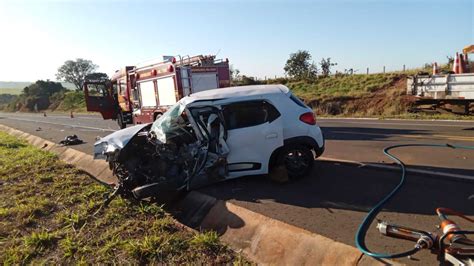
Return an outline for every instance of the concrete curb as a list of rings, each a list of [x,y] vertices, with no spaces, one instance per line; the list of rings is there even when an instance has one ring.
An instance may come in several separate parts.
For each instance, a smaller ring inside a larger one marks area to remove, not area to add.
[[[250,259],[264,265],[375,265],[400,264],[387,260],[376,260],[363,254],[356,248],[283,222],[273,219],[226,201],[222,201],[192,190],[185,198],[183,207],[188,213],[183,213],[180,221],[202,230],[215,230],[219,234],[222,241],[228,244],[235,250],[240,250]],[[192,217],[192,221],[187,220],[186,218]]]
[[[398,264],[392,261],[378,260],[365,256],[356,248],[277,220],[265,216],[228,202],[218,200],[212,197],[192,190],[176,206],[180,211],[175,217],[187,226],[204,230],[214,230],[218,232],[222,241],[230,246],[235,250],[241,251],[249,258],[259,264],[284,265],[375,265]],[[43,139],[0,124],[0,130],[15,136],[26,139],[32,145],[57,154],[59,158],[67,163],[71,164],[88,173],[100,182],[110,185],[115,181],[106,162],[94,160],[92,156],[68,147],[64,147]]]

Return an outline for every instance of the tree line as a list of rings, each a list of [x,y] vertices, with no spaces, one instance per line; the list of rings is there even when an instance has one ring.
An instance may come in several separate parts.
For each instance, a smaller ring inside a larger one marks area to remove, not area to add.
[[[65,99],[68,90],[59,82],[47,80],[39,80],[25,87],[24,87],[21,93],[18,97],[12,98],[10,102],[5,108],[11,111],[38,111],[48,109],[54,109]],[[56,76],[57,80],[71,83],[75,86],[77,94],[82,94],[82,89],[85,79],[95,79],[108,78],[107,74],[98,72],[96,72],[98,66],[90,60],[79,58],[75,60],[69,60],[59,67]],[[76,98],[77,95],[72,95]]]
[[[47,109],[54,109],[66,96],[67,89],[59,82],[39,80],[23,89],[22,93],[11,101],[7,108],[12,111],[22,110],[23,111],[37,111]],[[321,59],[319,63],[314,62],[310,53],[305,50],[300,50],[290,55],[284,67],[284,71],[290,78],[298,80],[311,80],[321,76],[324,77],[331,74],[331,68],[338,64],[331,61],[330,57]],[[58,68],[56,76],[57,80],[72,83],[78,92],[82,94],[83,84],[86,79],[108,79],[107,74],[96,71],[99,67],[90,60],[78,58],[75,60],[67,60]],[[249,85],[262,83],[253,78],[245,75],[240,75],[240,70],[231,68],[231,74],[234,85]]]
[[[285,74],[294,80],[313,80],[319,77],[328,77],[332,72],[332,68],[338,64],[333,62],[330,57],[322,58],[319,63],[312,62],[312,55],[306,50],[299,50],[294,53],[291,53],[288,58],[284,67]],[[267,82],[259,80],[253,77],[242,75],[238,69],[231,67],[230,71],[231,73],[232,85],[238,86],[245,85],[263,84]],[[289,81],[285,78],[279,78],[270,81],[272,83],[276,82],[283,83]],[[354,73],[352,69],[345,71],[348,73]]]

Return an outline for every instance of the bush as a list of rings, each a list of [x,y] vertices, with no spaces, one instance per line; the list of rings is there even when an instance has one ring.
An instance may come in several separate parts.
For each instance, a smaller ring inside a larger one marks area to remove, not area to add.
[[[86,107],[84,93],[81,91],[69,91],[64,94],[64,97],[62,101],[59,105],[58,104],[57,110],[61,110],[66,111],[70,110],[81,111],[85,111]]]

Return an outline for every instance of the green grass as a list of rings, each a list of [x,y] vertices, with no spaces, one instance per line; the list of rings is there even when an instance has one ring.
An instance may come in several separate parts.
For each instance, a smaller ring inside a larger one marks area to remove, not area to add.
[[[364,75],[366,74],[330,76],[309,81],[305,80],[299,81],[285,80],[286,85],[291,89],[294,94],[305,101],[320,116],[359,117],[373,117],[382,119],[387,118],[414,119],[437,119],[460,120],[473,120],[474,116],[461,115],[447,112],[442,110],[438,112],[430,111],[421,111],[417,114],[408,112],[415,107],[415,98],[406,95],[406,77],[408,72],[398,73],[394,73]],[[269,83],[281,83],[281,81],[275,80],[270,80]],[[419,69],[411,71],[419,71]]]
[[[161,263],[172,264],[215,264],[246,263],[244,259],[219,242],[216,232],[196,233],[181,226],[159,205],[148,203],[135,204],[119,197],[113,200],[110,205],[94,216],[92,215],[103,201],[104,194],[109,192],[108,188],[93,181],[90,177],[73,167],[60,162],[54,154],[37,149],[7,134],[0,132],[0,180],[1,184],[0,205],[0,261],[6,264],[115,264]]]
[[[23,89],[24,88],[0,88],[0,94],[7,94],[18,95],[22,93]]]
[[[399,76],[395,74],[373,74],[371,75],[360,75],[334,76],[318,79],[313,82],[307,82],[303,81],[295,82],[291,82],[286,85],[299,97],[305,99],[329,99],[339,97],[362,97],[370,94],[379,89],[390,85]]]
[[[56,111],[69,111],[82,112],[86,112],[86,107],[84,93],[81,91],[69,91],[65,93],[64,97],[60,102],[55,110]]]

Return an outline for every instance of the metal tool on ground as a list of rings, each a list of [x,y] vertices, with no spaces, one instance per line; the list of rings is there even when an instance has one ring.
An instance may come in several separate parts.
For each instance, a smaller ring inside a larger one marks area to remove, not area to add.
[[[406,227],[380,222],[377,226],[380,232],[387,235],[415,241],[417,242],[413,249],[403,252],[393,254],[377,253],[370,251],[365,244],[365,237],[368,229],[372,222],[383,207],[387,203],[392,199],[405,183],[406,177],[406,166],[399,158],[389,152],[390,150],[403,147],[422,147],[445,148],[474,150],[474,146],[430,144],[401,144],[387,147],[383,150],[384,154],[394,161],[400,166],[401,172],[401,176],[400,181],[394,189],[371,209],[360,225],[355,236],[355,240],[357,248],[366,255],[377,258],[398,258],[410,256],[425,248],[439,248],[439,258],[442,262],[446,260],[451,261],[460,260],[465,260],[464,256],[467,256],[468,265],[473,265],[472,258],[474,255],[474,241],[467,239],[466,234],[473,234],[474,231],[461,231],[457,225],[452,221],[446,218],[446,214],[454,214],[464,218],[474,223],[474,221],[460,213],[446,208],[438,208],[437,213],[441,220],[441,227],[443,230],[443,234],[439,239],[432,233]],[[447,245],[443,244],[446,238],[451,242]]]
[[[446,214],[455,215],[474,223],[474,220],[473,220],[463,214],[448,208],[437,208],[436,211],[441,221],[439,227],[442,231],[442,235],[437,234],[407,227],[393,224],[383,221],[378,222],[377,227],[380,233],[387,236],[409,240],[416,242],[415,249],[419,250],[424,249],[430,249],[434,251],[438,254],[438,258],[440,262],[449,262],[455,265],[474,265],[474,241],[469,239],[466,235],[470,234],[474,234],[474,231],[464,231],[453,221],[447,218]]]

